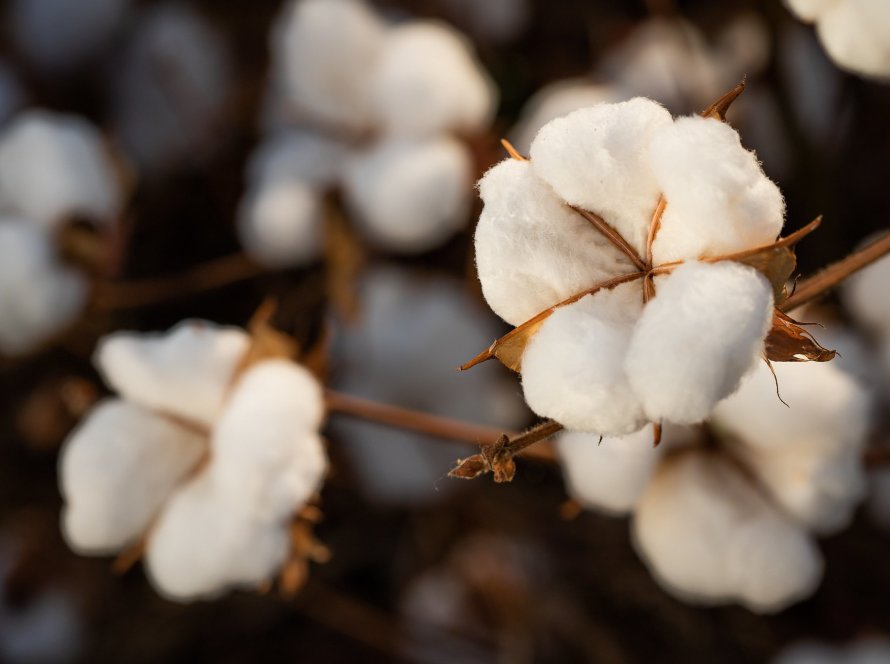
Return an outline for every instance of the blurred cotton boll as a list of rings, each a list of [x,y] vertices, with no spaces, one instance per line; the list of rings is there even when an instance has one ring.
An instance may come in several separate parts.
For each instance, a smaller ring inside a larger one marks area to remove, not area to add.
[[[132,4],[132,0],[12,0],[10,11],[11,33],[14,37],[18,47],[35,65],[49,73],[63,74],[85,63],[91,56],[95,56],[109,41],[126,16]]]
[[[499,334],[496,320],[485,312],[456,281],[442,277],[419,277],[400,268],[376,268],[364,277],[361,290],[362,317],[356,326],[343,328],[337,357],[341,358],[334,377],[334,386],[353,394],[476,423],[512,428],[520,427],[526,414],[515,386],[502,368],[492,365],[480,366],[468,375],[454,370]],[[421,439],[418,434],[342,419],[334,422],[334,433],[345,449],[369,497],[385,502],[425,502],[456,486],[443,480],[460,451],[453,443]]]
[[[443,136],[427,140],[413,141],[387,141],[379,143],[368,151],[356,154],[347,165],[344,186],[348,206],[355,213],[353,218],[367,237],[380,246],[397,252],[416,253],[435,248],[465,225],[471,197],[472,166],[469,151],[457,140]]]
[[[230,56],[227,45],[219,33],[188,5],[180,3],[168,3],[145,8],[134,23],[135,31],[128,41],[117,66],[112,104],[115,131],[124,149],[146,171],[154,173],[170,168],[199,162],[214,148],[224,128],[227,98],[232,77]]]
[[[98,554],[120,551],[146,536],[146,571],[160,593],[179,602],[213,597],[235,587],[254,587],[272,578],[292,550],[290,522],[320,487],[328,463],[318,431],[323,415],[322,388],[306,369],[288,360],[271,358],[244,365],[251,339],[240,329],[219,327],[205,321],[185,321],[165,335],[142,335],[120,332],[103,341],[95,358],[99,370],[120,395],[101,402],[66,441],[60,459],[60,486],[64,498],[63,529],[69,544],[77,551]]]

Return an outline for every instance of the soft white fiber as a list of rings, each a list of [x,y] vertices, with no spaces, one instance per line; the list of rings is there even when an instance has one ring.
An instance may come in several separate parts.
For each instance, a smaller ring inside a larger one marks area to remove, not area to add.
[[[624,357],[631,335],[632,327],[642,305],[638,285],[628,284],[581,299],[555,311],[528,344],[522,358],[522,380],[524,395],[529,407],[542,417],[552,418],[571,429],[609,436],[619,436],[631,433],[641,428],[647,420],[625,372]]]
[[[320,193],[307,183],[297,180],[289,180],[270,177],[253,186],[242,201],[238,211],[238,227],[239,237],[247,254],[258,263],[271,268],[283,268],[306,265],[321,255],[324,236],[324,208]]]
[[[0,355],[10,356],[28,352],[61,330],[77,317],[87,300],[88,290],[86,280],[78,273],[60,264],[45,233],[29,222],[12,218],[0,218],[0,322]]]
[[[651,163],[659,186],[668,201],[653,249],[655,264],[687,259],[724,255],[773,242],[779,234],[784,220],[784,200],[777,186],[765,176],[753,154],[742,147],[738,133],[723,121],[698,117],[684,117],[656,133],[651,144]]]
[[[478,185],[484,205],[475,233],[476,262],[483,293],[492,310],[512,325],[519,325],[541,311],[604,280],[633,271],[630,261],[583,218],[564,204],[547,184],[537,177],[530,163],[508,159],[491,168]]]
[[[780,514],[735,468],[717,455],[693,451],[683,453],[661,464],[637,508],[632,525],[635,542],[641,555],[659,582],[672,592],[692,602],[708,605],[736,601],[759,613],[773,613],[811,594],[821,578],[823,563],[815,544],[799,527]]]
[[[573,498],[586,507],[599,510],[609,514],[623,515],[631,512],[644,492],[664,451],[664,440],[658,448],[653,446],[653,432],[651,427],[645,427],[636,433],[624,437],[599,439],[597,435],[571,431],[562,432],[556,439],[556,448],[569,492]]]
[[[87,122],[75,116],[40,110],[33,110],[22,113],[12,120],[0,136],[0,198],[6,207],[49,229],[71,216],[82,216],[98,222],[110,222],[121,205],[122,193],[108,152],[99,132]]]
[[[366,151],[356,154],[348,163],[343,184],[348,207],[354,212],[353,219],[359,228],[373,242],[389,250],[411,253],[426,251],[442,243],[466,224],[471,193],[472,161],[467,148],[457,140],[444,136],[416,141],[383,141]]]
[[[664,107],[648,99],[636,98],[626,102],[606,104],[579,110],[549,123],[542,128],[530,147],[533,171],[552,187],[557,195],[569,203],[599,214],[621,234],[641,254],[645,253],[645,242],[652,213],[656,205],[660,191],[648,158],[649,143],[658,132],[673,123],[670,114]]]
[[[342,126],[354,130],[367,128],[370,124],[370,89],[372,72],[384,44],[386,27],[362,0],[295,0],[288,6],[272,38],[273,55],[280,68],[284,86],[291,104],[322,123]]]
[[[235,370],[249,347],[249,337],[241,329],[221,327],[207,321],[185,320],[166,333],[151,334],[116,332],[103,338],[97,346],[94,361],[107,383],[125,398],[143,406],[185,419],[204,426],[212,426],[222,411]]]
[[[64,534],[70,546],[80,552],[107,554],[131,543],[141,536],[169,494],[198,461],[207,446],[201,435],[171,422],[139,406],[117,399],[108,399],[98,405],[67,440],[60,458],[60,488],[66,503],[62,521]]]
[[[630,340],[625,367],[634,391],[641,400],[647,418],[652,421],[666,420],[678,423],[695,423],[704,420],[716,403],[733,392],[761,349],[772,318],[772,290],[767,280],[752,268],[731,261],[711,264],[691,262],[682,265],[665,279],[656,281],[657,295],[646,306]]]
[[[496,99],[495,86],[471,53],[471,43],[454,29],[444,24],[416,21],[389,30],[371,78],[372,102],[375,114],[384,132],[397,135],[428,136],[450,131],[468,133],[480,132],[491,120]]]

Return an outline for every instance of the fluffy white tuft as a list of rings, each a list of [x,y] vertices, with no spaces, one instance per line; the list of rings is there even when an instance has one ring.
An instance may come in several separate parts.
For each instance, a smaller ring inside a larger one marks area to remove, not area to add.
[[[104,554],[118,550],[141,536],[166,498],[187,473],[193,469],[206,449],[206,442],[202,436],[136,405],[117,399],[109,399],[99,404],[66,441],[61,453],[59,468],[61,491],[66,504],[63,515],[63,531],[70,546],[80,552]]]
[[[207,321],[185,320],[165,333],[151,334],[116,332],[103,338],[97,346],[94,361],[107,383],[125,398],[145,407],[158,410],[206,426],[212,426],[221,413],[234,371],[248,349],[249,337],[241,329],[220,327]]]
[[[632,386],[642,403],[649,421],[665,420],[680,423],[696,423],[706,418],[717,402],[734,392],[760,350],[772,318],[772,290],[767,280],[752,268],[731,262],[710,264],[692,262],[681,265],[663,280],[656,280],[657,294],[645,307],[631,338],[625,365]]]
[[[378,121],[386,133],[403,136],[428,136],[444,132],[476,133],[484,129],[492,119],[496,98],[496,88],[472,53],[470,42],[455,30],[445,24],[418,21],[392,28],[388,33],[371,79],[372,102]]]
[[[549,184],[560,197],[569,203],[599,214],[643,255],[650,218],[656,205],[660,191],[649,162],[649,143],[660,130],[672,123],[671,115],[666,109],[649,99],[636,98],[626,102],[601,105],[576,111],[549,123],[542,128],[531,145],[532,166],[535,173]]]
[[[826,8],[817,18],[816,25],[818,35],[829,56],[843,69],[866,76],[884,79],[890,78],[890,4],[881,0],[840,0]]]
[[[238,215],[238,231],[241,242],[247,254],[262,265],[273,268],[280,268],[307,265],[321,254],[324,239],[323,206],[320,193],[307,183],[296,180],[270,178],[255,185],[248,191],[239,208]]]
[[[660,229],[653,247],[654,263],[659,264],[673,261],[723,255],[774,242],[782,227],[784,218],[784,200],[777,186],[765,176],[753,154],[742,147],[738,133],[727,124],[718,120],[699,117],[678,118],[672,125],[661,130],[653,137],[650,154],[653,171],[667,202]]]
[[[466,147],[454,138],[443,136],[419,141],[382,141],[367,151],[355,155],[348,163],[343,184],[348,207],[354,212],[357,225],[373,242],[389,250],[411,253],[423,252],[439,245],[467,223],[471,192],[472,168],[471,158]]]
[[[646,421],[642,408],[625,374],[624,358],[635,320],[642,306],[639,285],[627,284],[613,289],[586,296],[577,302],[560,308],[549,317],[527,346],[522,358],[522,382],[525,398],[530,408],[540,416],[554,419],[570,429],[608,436],[620,436],[639,430]]]
[[[44,111],[27,111],[17,116],[0,136],[0,197],[6,206],[49,229],[71,216],[83,216],[95,221],[109,222],[120,207],[122,195],[111,160],[99,132],[87,122],[77,117]]]
[[[475,233],[476,262],[484,296],[492,310],[512,325],[518,325],[547,308],[608,278],[633,271],[630,261],[612,245],[585,219],[565,205],[547,184],[537,177],[529,163],[508,159],[490,169],[478,185],[484,205]]]
[[[661,464],[637,508],[632,525],[635,545],[659,582],[672,592],[690,601],[707,605],[738,602],[757,612],[773,613],[813,593],[821,577],[823,564],[814,542],[797,526],[777,512],[734,467],[716,455],[694,451],[683,453]]]

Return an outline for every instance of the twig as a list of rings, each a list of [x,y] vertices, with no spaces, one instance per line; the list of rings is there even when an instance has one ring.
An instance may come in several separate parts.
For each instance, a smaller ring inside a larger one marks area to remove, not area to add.
[[[800,282],[794,292],[781,306],[782,310],[787,312],[805,305],[822,296],[845,279],[858,271],[890,253],[890,233],[887,233],[868,245],[844,258],[830,265],[814,275]]]

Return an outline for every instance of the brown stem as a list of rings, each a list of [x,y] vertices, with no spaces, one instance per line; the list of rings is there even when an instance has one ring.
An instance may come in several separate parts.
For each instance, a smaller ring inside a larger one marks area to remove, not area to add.
[[[653,247],[657,234],[661,227],[661,220],[667,204],[666,199],[662,193],[659,198],[650,223],[646,247],[646,259],[648,266],[653,266]]]
[[[517,161],[529,161],[528,158],[520,154],[518,150],[514,147],[510,141],[503,137],[500,142],[503,147],[508,154],[511,158]]]
[[[781,305],[782,310],[787,312],[800,307],[822,296],[845,279],[858,271],[890,253],[890,233],[887,233],[866,246],[843,259],[830,265],[814,275],[799,283],[793,294]]]
[[[564,429],[563,425],[553,420],[545,420],[519,435],[510,438],[509,442],[505,443],[501,449],[513,455],[517,454],[534,444],[545,440],[551,437],[560,431]]]
[[[569,206],[576,212],[586,219],[614,245],[630,259],[638,270],[644,272],[648,270],[648,266],[642,259],[637,252],[618,231],[609,224],[600,216],[594,213],[575,206]]]
[[[197,294],[249,279],[261,274],[265,271],[242,253],[237,253],[206,262],[178,274],[129,282],[109,283],[97,283],[94,292],[94,307],[101,309],[126,309],[161,303],[171,300]]]

